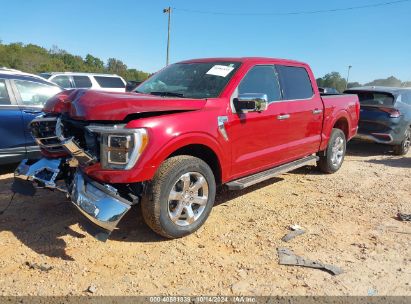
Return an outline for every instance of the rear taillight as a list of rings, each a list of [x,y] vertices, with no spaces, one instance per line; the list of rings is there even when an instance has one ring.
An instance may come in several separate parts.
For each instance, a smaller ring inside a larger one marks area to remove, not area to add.
[[[378,109],[389,114],[391,118],[397,118],[401,116],[401,114],[399,110],[391,108],[387,108],[381,107]]]

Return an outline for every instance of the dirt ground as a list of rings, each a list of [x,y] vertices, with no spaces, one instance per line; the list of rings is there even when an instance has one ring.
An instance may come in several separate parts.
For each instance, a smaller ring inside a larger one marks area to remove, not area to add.
[[[405,157],[393,157],[386,147],[370,144],[350,143],[342,170],[332,175],[319,174],[313,167],[306,167],[240,192],[219,191],[216,204],[205,226],[192,236],[176,240],[166,240],[158,236],[145,226],[138,206],[128,214],[106,243],[99,242],[82,230],[78,223],[83,218],[62,194],[40,189],[33,198],[16,195],[9,209],[0,216],[0,295],[239,295],[411,295],[411,222],[401,222],[395,219],[397,212],[411,213],[411,152]],[[335,276],[320,270],[278,264],[277,247],[285,247],[304,257],[341,267],[345,273]],[[0,176],[0,210],[6,207],[11,197],[12,167],[5,167]],[[291,224],[298,224],[308,231],[288,243],[281,241]]]

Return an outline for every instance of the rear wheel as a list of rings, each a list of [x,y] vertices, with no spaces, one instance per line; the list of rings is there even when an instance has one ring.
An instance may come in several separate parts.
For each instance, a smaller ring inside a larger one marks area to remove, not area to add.
[[[212,171],[208,165],[200,159],[190,156],[177,156],[168,159],[161,165],[142,199],[141,203],[143,216],[149,227],[162,236],[169,238],[177,238],[185,236],[194,232],[205,222],[209,215],[213,206],[215,197],[216,189],[215,179]]]
[[[396,145],[394,147],[394,154],[399,155],[405,155],[409,152],[411,145],[411,128],[408,128],[405,133],[404,138],[404,140],[400,143],[402,144]]]
[[[342,130],[334,128],[332,131],[328,144],[327,148],[323,153],[319,155],[319,160],[317,163],[318,168],[323,172],[328,173],[333,173],[339,170],[343,162],[345,156],[346,148],[346,138],[344,133]]]

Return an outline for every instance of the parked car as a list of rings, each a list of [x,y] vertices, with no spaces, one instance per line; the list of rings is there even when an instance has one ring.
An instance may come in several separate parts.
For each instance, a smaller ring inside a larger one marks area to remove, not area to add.
[[[38,74],[42,77],[56,84],[65,89],[81,88],[105,91],[118,92],[125,92],[126,88],[126,81],[121,77],[117,75],[113,74],[80,73],[68,72],[53,72],[51,73],[44,73]]]
[[[357,94],[359,98],[361,106],[360,114],[359,129],[356,138],[377,143],[392,145],[395,154],[400,155],[406,155],[410,149],[411,141],[411,89],[388,87],[358,87],[350,89],[344,92],[351,94]]]
[[[356,134],[359,112],[359,104],[357,95],[320,96],[312,71],[307,64],[294,61],[264,58],[223,58],[190,60],[170,65],[138,86],[135,92],[118,94],[79,90],[64,92],[48,101],[45,107],[46,115],[31,122],[33,133],[46,157],[35,163],[23,161],[16,171],[16,177],[22,182],[29,179],[44,187],[56,189],[56,181],[65,180],[67,186],[58,189],[69,194],[74,205],[89,219],[100,227],[108,235],[132,206],[141,202],[144,219],[154,231],[168,238],[182,237],[196,231],[206,220],[213,206],[217,185],[225,185],[231,190],[239,190],[316,161],[320,170],[327,173],[337,172],[343,163],[347,142]],[[52,147],[44,139],[54,137]],[[54,150],[56,143],[60,143],[60,150]],[[43,172],[60,172],[52,175]]]
[[[40,155],[40,150],[33,138],[28,127],[29,122],[36,116],[41,114],[41,109],[48,98],[62,91],[58,86],[35,75],[30,74],[11,69],[0,68],[0,160],[0,164],[6,164],[20,161],[25,158],[32,158]]]
[[[143,82],[141,81],[127,81],[126,90],[128,92],[134,91],[138,85],[139,85]]]
[[[331,94],[329,95],[334,94],[334,95],[336,94],[340,94],[340,93],[337,89],[330,87],[320,87],[318,88],[320,93],[327,94]]]

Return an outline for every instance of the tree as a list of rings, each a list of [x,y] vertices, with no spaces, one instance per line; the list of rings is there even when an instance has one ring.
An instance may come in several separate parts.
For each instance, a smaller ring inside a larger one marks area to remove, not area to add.
[[[349,82],[347,86],[347,88],[351,88],[363,86],[359,83],[357,82]]]
[[[118,60],[114,58],[109,58],[107,62],[107,69],[109,73],[117,74],[125,77],[126,72],[127,70],[127,66],[120,60]]]
[[[0,39],[0,66],[3,66],[20,70],[31,73],[51,72],[56,71],[62,72],[66,71],[79,72],[88,72],[111,73],[119,74],[127,80],[136,80],[141,81],[147,78],[150,74],[134,69],[128,69],[126,65],[120,60],[113,58],[109,59],[106,67],[102,60],[88,53],[84,59],[80,56],[71,54],[55,46],[48,50],[35,44],[29,44],[25,45],[21,43],[17,43],[3,44]]]
[[[377,79],[371,82],[365,84],[365,86],[384,86],[397,87],[401,87],[402,83],[401,80],[398,79],[393,76],[391,76],[385,79]]]
[[[87,54],[84,61],[88,69],[89,70],[93,72],[104,72],[104,62],[98,58],[91,55],[92,54]]]
[[[320,87],[329,87],[337,89],[339,92],[343,92],[345,90],[346,86],[346,80],[337,72],[332,72],[327,74],[323,77],[317,79],[317,85]]]

